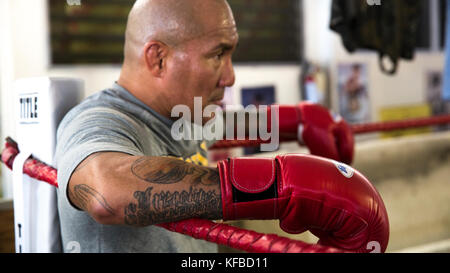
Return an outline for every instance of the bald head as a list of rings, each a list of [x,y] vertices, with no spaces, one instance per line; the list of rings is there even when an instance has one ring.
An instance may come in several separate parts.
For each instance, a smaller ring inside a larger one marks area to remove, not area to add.
[[[174,47],[179,45],[186,41],[199,37],[213,30],[210,26],[225,25],[234,25],[234,18],[226,0],[137,0],[129,14],[128,19],[125,38],[125,64],[132,65],[140,58],[144,46],[147,42],[152,40],[161,42],[169,46]]]

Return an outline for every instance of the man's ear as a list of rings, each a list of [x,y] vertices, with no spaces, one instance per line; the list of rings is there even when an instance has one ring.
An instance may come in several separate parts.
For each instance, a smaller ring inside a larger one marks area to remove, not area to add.
[[[168,55],[169,47],[165,44],[158,41],[151,41],[146,43],[144,47],[144,57],[147,69],[156,77],[160,77],[165,70],[165,63],[167,55]]]

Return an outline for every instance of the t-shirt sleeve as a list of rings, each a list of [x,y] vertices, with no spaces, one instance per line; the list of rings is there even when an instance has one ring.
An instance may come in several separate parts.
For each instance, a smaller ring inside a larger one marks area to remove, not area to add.
[[[133,118],[116,110],[104,107],[91,108],[62,121],[58,129],[54,164],[58,171],[58,181],[60,194],[66,195],[66,190],[68,182],[73,172],[80,163],[86,158],[92,154],[98,152],[120,152],[132,155],[143,155],[141,144],[139,140],[140,131],[144,128]]]

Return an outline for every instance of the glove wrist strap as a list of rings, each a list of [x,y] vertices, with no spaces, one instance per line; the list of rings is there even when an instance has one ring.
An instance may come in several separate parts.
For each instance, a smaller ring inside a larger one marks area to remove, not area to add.
[[[273,219],[276,215],[276,204],[278,195],[276,163],[274,159],[258,158],[234,158],[219,162],[218,166],[221,180],[223,220],[242,219]]]

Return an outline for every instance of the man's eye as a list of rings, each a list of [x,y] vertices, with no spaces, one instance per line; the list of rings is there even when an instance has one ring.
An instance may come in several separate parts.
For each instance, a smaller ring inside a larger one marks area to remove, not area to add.
[[[217,59],[221,59],[224,55],[225,52],[223,51],[219,52],[215,57]]]

